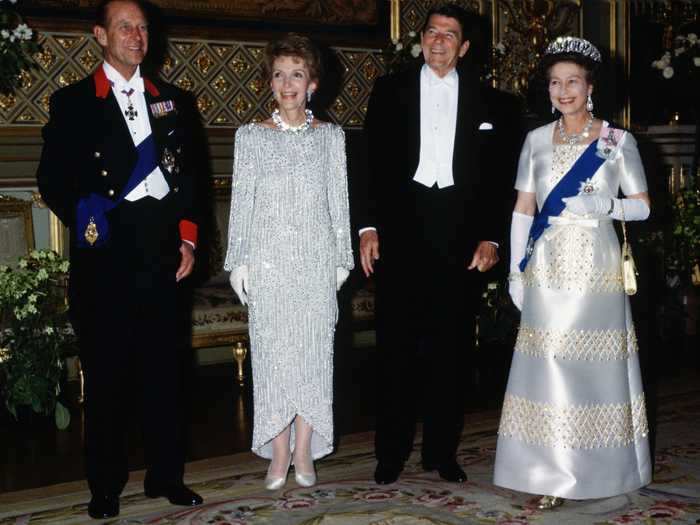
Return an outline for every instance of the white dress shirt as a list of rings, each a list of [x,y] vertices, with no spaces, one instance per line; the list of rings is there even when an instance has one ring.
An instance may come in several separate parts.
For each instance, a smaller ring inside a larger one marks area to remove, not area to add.
[[[123,78],[120,73],[105,61],[103,67],[106,76],[109,81],[131,135],[134,145],[137,146],[151,134],[151,130],[144,92],[144,84],[138,66],[132,78],[128,81]],[[148,196],[160,200],[169,193],[169,186],[160,168],[156,166],[154,170],[124,198],[129,201],[135,201]],[[125,115],[130,102],[138,114],[131,120]],[[129,96],[125,95],[133,88],[133,93]]]
[[[454,179],[452,170],[454,143],[457,119],[457,106],[459,89],[458,74],[454,68],[443,77],[439,77],[428,65],[423,65],[420,75],[420,150],[419,164],[413,179],[429,188],[436,184],[440,188],[444,188],[454,185]]]

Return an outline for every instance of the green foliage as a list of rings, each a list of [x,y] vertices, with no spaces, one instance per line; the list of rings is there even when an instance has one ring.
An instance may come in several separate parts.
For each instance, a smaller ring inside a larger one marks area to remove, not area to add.
[[[40,47],[36,40],[36,35],[23,21],[20,15],[8,5],[16,3],[8,0],[0,0],[0,94],[7,95],[13,94],[21,81],[20,73],[37,67],[32,55],[40,51]]]
[[[66,282],[69,263],[52,251],[34,251],[28,256],[20,259],[15,269],[0,265],[0,388],[8,410],[16,419],[18,406],[31,406],[36,413],[49,415],[54,411],[58,428],[67,428],[71,416],[65,407],[57,402],[65,372],[64,367],[65,357],[76,354],[75,337],[67,319],[67,309],[65,297]]]
[[[663,257],[666,273],[667,282],[671,284],[691,284],[694,270],[700,262],[700,190],[693,185],[669,197],[664,215],[667,219],[663,228],[651,232],[640,241],[647,244],[657,253]]]

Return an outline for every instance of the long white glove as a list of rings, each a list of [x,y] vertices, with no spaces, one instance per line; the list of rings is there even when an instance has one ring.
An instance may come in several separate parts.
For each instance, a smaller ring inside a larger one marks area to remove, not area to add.
[[[562,199],[565,204],[567,210],[577,215],[586,215],[609,216],[614,219],[618,220],[633,221],[641,221],[648,218],[650,211],[649,207],[646,202],[640,199],[632,199],[626,198],[622,199],[603,197],[596,195],[584,195],[586,194]]]
[[[510,264],[509,293],[514,304],[521,311],[523,302],[524,290],[522,276],[519,265],[526,252],[530,229],[535,217],[514,211],[512,215],[510,238]]]
[[[339,291],[344,283],[348,278],[350,271],[343,267],[336,267],[336,287],[338,291]]]
[[[249,288],[249,276],[248,267],[245,265],[234,267],[230,274],[230,283],[237,296],[242,304],[246,305],[248,301],[247,292]]]

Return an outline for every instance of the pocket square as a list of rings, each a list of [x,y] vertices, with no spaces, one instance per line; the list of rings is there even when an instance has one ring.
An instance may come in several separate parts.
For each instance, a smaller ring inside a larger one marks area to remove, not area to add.
[[[479,126],[478,130],[491,130],[493,129],[493,125],[489,122],[482,122]]]

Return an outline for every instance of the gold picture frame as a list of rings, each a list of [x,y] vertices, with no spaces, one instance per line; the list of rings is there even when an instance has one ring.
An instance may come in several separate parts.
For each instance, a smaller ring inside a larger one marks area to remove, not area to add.
[[[19,199],[0,193],[0,247],[0,265],[14,266],[20,257],[28,255],[30,251],[34,249],[34,235],[32,213],[32,201]]]

